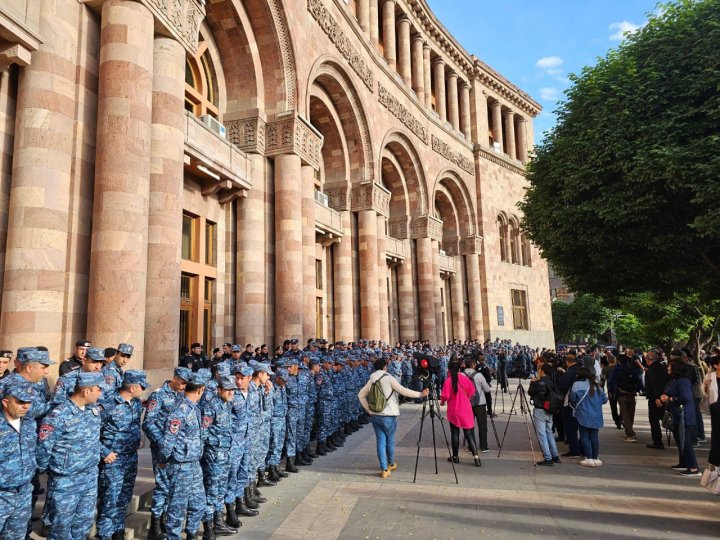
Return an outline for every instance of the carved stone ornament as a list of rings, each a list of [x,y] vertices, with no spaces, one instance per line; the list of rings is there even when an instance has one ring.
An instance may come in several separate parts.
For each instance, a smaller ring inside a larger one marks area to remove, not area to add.
[[[526,172],[525,168],[512,162],[509,157],[504,157],[486,147],[481,146],[479,143],[474,146],[474,152],[477,157],[481,157],[504,168],[521,175],[525,176]]]
[[[329,201],[328,203],[330,208],[339,211],[346,211],[350,210],[349,184],[345,183],[335,185],[331,185],[325,184],[323,187],[323,191],[328,197]]]
[[[432,216],[421,216],[413,219],[411,230],[411,238],[415,239],[420,238],[429,238],[441,242],[443,235],[443,221]]]
[[[482,253],[483,239],[481,236],[469,236],[461,241],[460,251],[462,255],[478,255]]]
[[[389,221],[388,226],[389,232],[389,236],[401,240],[407,239],[409,236],[409,216],[403,216],[403,217]]]
[[[432,135],[432,149],[437,153],[444,157],[449,161],[468,173],[474,176],[474,162],[468,159],[451,149],[451,147],[439,139],[434,135]]]
[[[411,112],[380,83],[378,83],[378,101],[386,108],[420,139],[423,143],[428,144],[428,130]]]
[[[273,156],[287,154],[297,154],[304,163],[318,170],[321,162],[321,151],[323,143],[323,137],[305,120],[295,112],[266,125],[265,144],[265,156]]]
[[[266,124],[264,120],[258,117],[229,121],[224,123],[227,130],[227,139],[238,148],[247,153],[265,155],[265,149]]]
[[[206,15],[205,2],[198,0],[141,0],[154,14],[156,21],[160,22],[171,35],[180,41],[186,49],[194,54],[197,50],[200,24]]]
[[[357,184],[352,187],[350,202],[352,211],[374,210],[379,214],[389,218],[389,209],[391,194],[386,188],[376,183],[364,182],[366,183]]]

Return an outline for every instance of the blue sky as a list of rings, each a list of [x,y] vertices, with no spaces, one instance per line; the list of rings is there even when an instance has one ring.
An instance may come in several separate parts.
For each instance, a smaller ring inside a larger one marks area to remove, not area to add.
[[[623,30],[632,30],[646,23],[647,13],[656,11],[657,0],[499,0],[427,0],[438,18],[469,53],[475,55],[529,94],[543,106],[543,111],[535,120],[536,143],[541,142],[543,132],[555,124],[554,110],[558,99],[562,99],[564,90],[569,86],[567,73],[579,73],[583,66],[595,64],[597,58],[619,44]]]

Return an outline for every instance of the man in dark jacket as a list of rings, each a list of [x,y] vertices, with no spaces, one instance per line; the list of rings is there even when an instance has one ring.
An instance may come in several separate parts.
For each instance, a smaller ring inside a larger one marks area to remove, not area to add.
[[[569,406],[564,406],[562,410],[562,418],[564,430],[564,436],[568,446],[568,452],[562,454],[563,457],[570,458],[579,458],[581,455],[581,450],[578,438],[578,426],[577,421],[572,413],[572,408]],[[566,354],[566,371],[560,377],[557,383],[558,391],[564,395],[567,395],[576,379],[579,366],[577,363],[577,351],[573,349]]]
[[[645,358],[648,368],[645,374],[645,395],[648,401],[648,416],[651,429],[651,436],[653,442],[646,445],[648,448],[657,449],[664,449],[661,427],[661,422],[664,412],[664,408],[660,402],[660,397],[664,392],[666,386],[669,381],[669,376],[667,372],[667,365],[663,362],[659,360],[655,351],[650,351],[645,354]]]

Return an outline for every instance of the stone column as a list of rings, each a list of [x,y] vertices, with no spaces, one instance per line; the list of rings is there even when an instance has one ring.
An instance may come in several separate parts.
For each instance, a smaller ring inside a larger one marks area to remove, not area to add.
[[[316,259],[315,224],[315,211],[316,205],[314,197],[315,185],[314,170],[311,166],[303,165],[301,170],[302,192],[302,214],[303,268],[303,342],[310,337],[315,337],[316,331],[316,293],[317,289],[315,265]]]
[[[128,342],[135,345],[134,366],[142,366],[144,344],[148,258],[148,215],[150,179],[150,151],[152,136],[153,65],[154,17],[148,8],[138,2],[126,0],[108,0],[102,4],[100,54],[98,84],[98,122],[96,142],[96,160],[90,265],[88,311],[88,338],[95,343],[104,345]]]
[[[371,42],[376,48],[379,41],[379,21],[378,0],[370,0],[370,34]]]
[[[375,210],[362,210],[358,214],[359,250],[360,284],[361,321],[361,334],[364,339],[377,339],[380,331],[379,310],[377,241],[378,237],[378,220]]]
[[[452,300],[451,309],[452,318],[453,338],[462,340],[467,339],[465,326],[464,291],[462,276],[462,272],[459,271],[449,279],[450,283]]]
[[[501,124],[502,120],[502,107],[500,101],[494,101],[491,105],[493,138],[494,142],[500,144],[500,150],[503,150],[504,147],[502,133],[503,133]]]
[[[436,330],[435,330],[437,343],[441,340],[443,336],[442,296],[441,294],[442,280],[440,276],[439,257],[439,242],[436,240],[432,240],[432,261],[433,283],[433,291],[434,307]],[[447,311],[449,306],[445,305]]]
[[[526,129],[527,127],[527,121],[523,116],[519,116],[519,120],[517,128],[518,130],[517,139],[518,137],[518,142],[517,155],[519,160],[523,163],[527,163],[528,159],[528,146]]]
[[[413,272],[411,252],[411,241],[405,240],[405,249],[407,256],[403,263],[398,266],[398,288],[399,310],[399,330],[400,340],[415,339],[418,337],[415,325],[415,315],[416,311],[415,300],[415,291],[413,285]]]
[[[449,72],[447,80],[447,99],[449,120],[454,130],[459,132],[460,128],[459,105],[458,86],[458,75],[454,72]]]
[[[277,342],[295,337],[301,338],[303,330],[303,285],[304,279],[303,262],[302,205],[298,203],[302,198],[301,168],[301,160],[299,156],[291,154],[275,156],[275,258],[276,262],[275,271],[275,337]]]
[[[471,139],[471,118],[470,95],[470,85],[466,82],[463,81],[460,87],[460,128],[463,134],[469,142]]]
[[[361,28],[366,35],[369,35],[370,31],[370,0],[357,0],[356,3],[357,19]]]
[[[248,192],[247,197],[236,199],[236,247],[235,306],[235,337],[238,343],[253,343],[265,341],[266,335],[273,332],[272,325],[266,326],[267,303],[270,303],[266,289],[267,271],[266,252],[268,248],[266,242],[266,227],[270,227],[271,218],[266,217],[265,205],[266,195],[266,158],[259,154],[250,154],[253,186]]]
[[[343,235],[341,242],[334,245],[334,316],[336,340],[351,341],[355,338],[353,324],[353,283],[352,260],[352,235],[351,214],[348,210],[341,212]]]
[[[480,276],[479,254],[471,253],[465,256],[466,262],[468,296],[470,319],[470,328],[471,334],[467,339],[483,339],[482,291]]]
[[[425,100],[425,86],[424,63],[424,43],[422,37],[417,34],[412,41],[412,79],[413,89],[422,104]]]
[[[511,110],[505,110],[504,115],[506,140],[505,142],[506,152],[511,159],[515,160],[516,158],[515,131],[514,114]]]
[[[411,53],[410,32],[410,21],[408,17],[403,17],[397,21],[398,56],[398,71],[405,84],[410,86],[412,82]]]
[[[376,339],[388,340],[390,335],[389,328],[389,323],[388,306],[390,300],[388,296],[387,283],[388,269],[386,255],[386,226],[387,218],[378,214],[377,221],[377,250],[378,272],[378,287],[379,309],[379,323],[380,331]]]
[[[180,305],[180,296],[184,157],[184,133],[185,49],[176,39],[157,35],[154,41],[153,72],[151,170],[150,175],[147,280],[145,326],[145,369],[160,369],[174,366],[177,359],[179,336],[178,316]]]
[[[434,346],[437,342],[436,335],[435,303],[433,270],[433,262],[432,241],[428,238],[417,238],[417,264],[420,320],[420,339],[429,340]]]
[[[48,347],[52,359],[67,354],[70,345],[62,343],[62,328],[69,256],[67,252],[73,163],[76,79],[79,38],[79,12],[76,0],[40,3],[39,29],[44,42],[32,55],[32,62],[19,70],[14,135],[14,150],[8,149],[8,154],[12,153],[12,174],[9,194],[5,268],[3,288],[0,340],[2,348],[11,350],[30,344],[42,344]],[[7,131],[12,132],[12,126],[6,126]]]
[[[395,9],[395,0],[382,0],[382,17],[383,25],[384,47],[384,56],[390,69],[396,69],[396,32]]]
[[[436,108],[441,120],[446,121],[447,119],[446,90],[445,63],[442,59],[438,58],[433,64],[435,83],[435,92]]]
[[[432,104],[432,85],[431,78],[432,80],[431,51],[431,47],[427,44],[423,44],[423,65],[424,87],[424,99],[426,107],[431,108]]]

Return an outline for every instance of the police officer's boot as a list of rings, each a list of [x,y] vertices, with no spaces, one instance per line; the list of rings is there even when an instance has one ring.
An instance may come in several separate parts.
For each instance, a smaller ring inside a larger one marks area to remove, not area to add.
[[[151,520],[150,527],[148,533],[148,540],[165,540],[165,535],[161,529],[161,517],[157,517],[151,513]]]
[[[310,465],[311,465],[313,461],[308,452],[308,448],[306,448],[302,451],[302,455],[306,462],[307,460],[309,466]]]
[[[185,532],[186,534],[186,540],[197,540],[197,535],[196,533],[192,533],[186,530]]]
[[[273,482],[278,483],[281,479],[275,472],[272,466],[268,466],[266,469],[265,474],[266,472],[266,478]]]
[[[349,423],[345,423],[344,428],[344,434],[346,435],[350,435],[352,432],[351,428]]]
[[[212,519],[211,520],[203,521],[203,531],[202,540],[217,540],[214,532],[213,523]]]
[[[298,473],[299,471],[295,465],[294,460],[295,462],[295,457],[291,457],[287,456],[286,461],[285,471],[291,473]]]
[[[228,536],[233,535],[237,533],[237,528],[233,528],[229,526],[223,520],[222,512],[215,512],[213,516],[213,531],[216,536]],[[236,522],[241,526],[240,522],[235,515]]]
[[[319,441],[318,440],[317,445],[315,452],[318,456],[323,456],[327,455],[327,453],[325,449],[324,443],[323,443]]]
[[[276,483],[266,478],[264,469],[257,469],[257,481],[256,485],[262,487],[271,487],[276,485]]]
[[[123,530],[117,531],[112,534],[111,540],[125,540],[125,535],[124,528]]]
[[[307,466],[311,465],[311,462],[306,459],[303,452],[298,452],[295,459],[295,464],[301,466]]]
[[[305,451],[305,454],[307,458],[311,460],[316,458],[319,456],[314,452],[313,452],[311,447],[309,446],[308,446]]]
[[[337,448],[333,443],[333,439],[332,435],[326,439],[324,446],[326,452],[332,452],[336,450]]]
[[[242,526],[242,524],[239,519],[236,512],[235,508],[233,504],[229,504],[225,503],[226,512],[226,516],[225,521],[230,527],[235,528]]]
[[[257,482],[253,482],[251,485],[251,493],[255,501],[259,503],[263,503],[267,502],[267,499],[263,497],[257,487]]]
[[[244,497],[240,497],[236,499],[235,506],[235,512],[236,516],[247,516],[251,517],[256,516],[260,513],[259,512],[248,507],[245,503]]]
[[[167,522],[167,513],[163,512],[160,517],[160,528],[164,536],[167,532],[166,528]]]
[[[279,469],[278,465],[273,465],[272,468],[276,476],[280,478],[285,478],[289,476],[289,474]]]
[[[250,486],[244,487],[244,502],[246,507],[253,510],[257,510],[259,507],[259,503],[255,501],[255,500],[252,494],[252,490]]]

